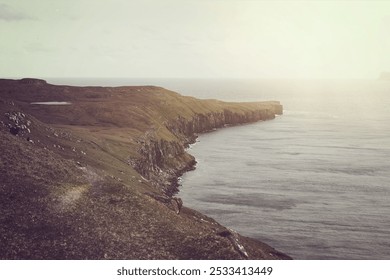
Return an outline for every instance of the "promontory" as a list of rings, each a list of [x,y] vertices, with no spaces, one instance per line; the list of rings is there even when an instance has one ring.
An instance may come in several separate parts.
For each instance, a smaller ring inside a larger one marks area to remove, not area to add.
[[[185,150],[196,138],[197,134],[226,126],[273,119],[276,114],[282,114],[282,106],[277,101],[242,103],[233,103],[214,100],[202,100],[186,96],[156,86],[82,87],[52,85],[43,80],[28,78],[20,80],[0,79],[0,259],[290,259],[286,255],[257,240],[243,236],[208,217],[181,204],[177,178],[184,172],[194,167],[195,159]]]

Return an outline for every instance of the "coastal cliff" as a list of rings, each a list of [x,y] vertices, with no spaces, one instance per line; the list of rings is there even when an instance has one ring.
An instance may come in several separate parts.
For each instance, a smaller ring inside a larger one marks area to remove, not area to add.
[[[174,140],[169,141],[161,139],[154,133],[148,132],[142,142],[142,146],[139,150],[141,157],[136,160],[129,160],[133,167],[143,176],[163,188],[163,190],[169,197],[178,192],[178,187],[177,178],[185,172],[193,169],[196,163],[195,159],[185,151],[189,144],[194,142],[198,133],[202,133],[226,126],[237,125],[259,121],[269,120],[275,118],[275,114],[282,114],[282,106],[276,102],[268,102],[259,108],[241,112],[234,112],[228,109],[224,109],[219,112],[208,112],[203,114],[195,113],[191,118],[187,119],[179,115],[178,117],[165,123],[165,128],[174,136]]]
[[[286,255],[259,241],[245,237],[224,227],[214,220],[186,207],[180,208],[173,195],[178,192],[177,176],[194,167],[195,159],[186,152],[186,147],[196,139],[197,134],[226,126],[271,119],[282,112],[282,106],[277,102],[230,103],[214,100],[202,100],[183,96],[160,87],[148,86],[120,87],[87,87],[57,86],[38,79],[0,80],[0,146],[2,154],[0,165],[0,211],[0,259],[289,259]]]

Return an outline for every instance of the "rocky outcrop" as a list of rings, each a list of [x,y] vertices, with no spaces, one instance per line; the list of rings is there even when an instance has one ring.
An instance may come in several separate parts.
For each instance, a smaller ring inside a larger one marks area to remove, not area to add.
[[[270,108],[253,110],[247,110],[243,112],[234,112],[228,109],[218,112],[212,112],[205,114],[196,114],[190,119],[184,117],[180,115],[175,119],[165,124],[166,129],[175,136],[172,141],[163,140],[158,138],[155,133],[147,132],[141,143],[141,147],[139,150],[140,158],[136,159],[130,159],[129,162],[139,173],[154,185],[162,189],[166,195],[171,196],[178,192],[178,178],[185,172],[194,169],[196,162],[193,156],[186,152],[187,146],[196,140],[197,134],[206,132],[229,125],[237,125],[254,122],[262,120],[269,120],[275,118],[275,114],[281,114],[283,109],[279,103],[275,102]]]
[[[194,168],[196,162],[193,156],[192,156],[185,151],[185,143],[177,141],[169,141],[153,138],[149,139],[145,139],[139,150],[140,157],[137,159],[129,159],[129,164],[153,185],[163,191],[166,195],[171,196],[177,192],[178,183],[177,179],[181,174]]]
[[[24,113],[20,112],[12,111],[14,112],[6,112],[5,115],[7,122],[1,121],[2,124],[9,129],[10,133],[14,135],[20,135],[22,136],[30,134],[31,132],[30,128],[31,122],[26,116]]]

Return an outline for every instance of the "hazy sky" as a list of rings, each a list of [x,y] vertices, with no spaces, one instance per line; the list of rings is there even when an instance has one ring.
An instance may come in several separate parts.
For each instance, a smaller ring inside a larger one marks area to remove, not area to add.
[[[302,1],[188,0],[0,0],[0,77],[150,77],[259,78],[377,78],[381,71],[390,71],[390,1]]]

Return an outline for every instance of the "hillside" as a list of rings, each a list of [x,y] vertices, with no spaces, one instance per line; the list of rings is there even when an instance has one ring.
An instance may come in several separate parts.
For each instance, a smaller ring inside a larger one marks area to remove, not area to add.
[[[178,215],[176,200],[171,198],[178,192],[177,177],[194,166],[196,160],[184,150],[196,138],[196,134],[221,127],[274,118],[275,113],[282,113],[282,106],[277,102],[231,103],[214,100],[200,100],[190,97],[186,97],[159,87],[150,86],[128,87],[87,87],[55,86],[38,79],[4,80],[0,81],[0,147],[1,151],[0,172],[0,259],[253,259],[283,259],[289,257],[258,241],[244,237],[224,227],[213,220],[195,211],[184,206]],[[65,102],[55,105],[31,104],[35,102]]]

